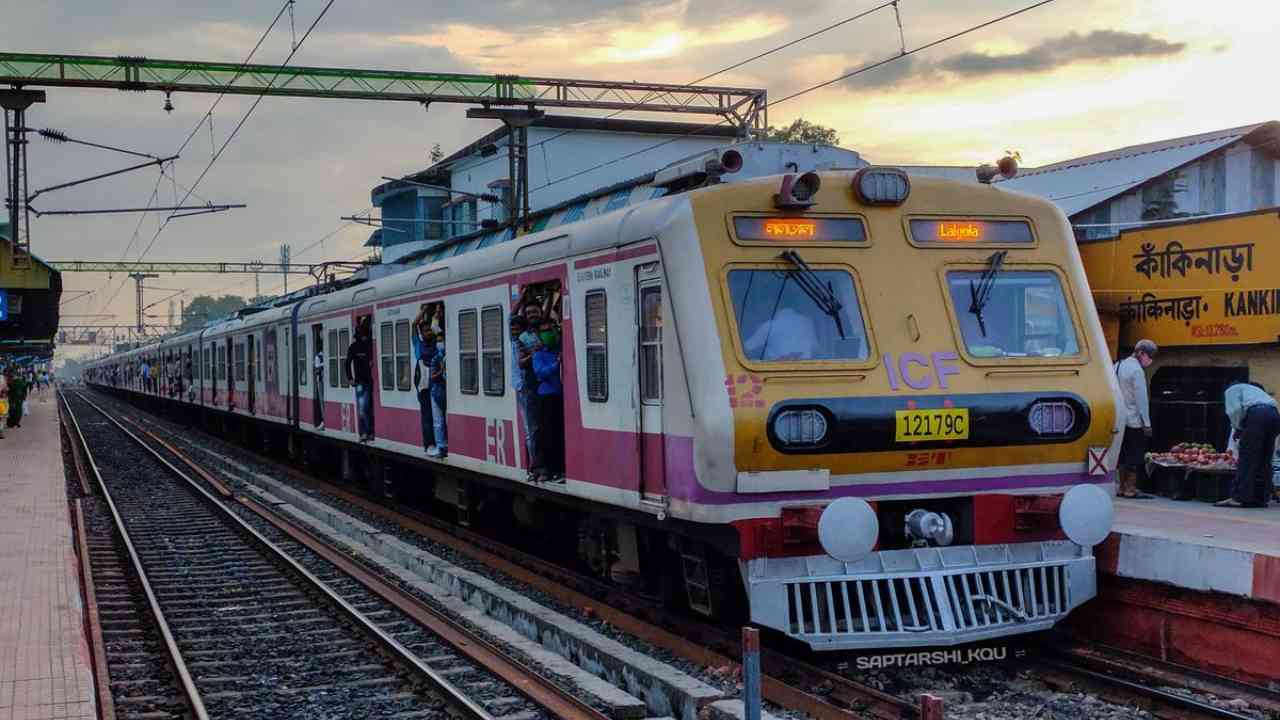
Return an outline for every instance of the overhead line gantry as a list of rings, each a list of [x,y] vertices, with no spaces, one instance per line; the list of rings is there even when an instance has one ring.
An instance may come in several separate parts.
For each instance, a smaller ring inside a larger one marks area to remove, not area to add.
[[[6,121],[14,116],[6,161],[13,177],[20,177],[22,184],[11,180],[9,209],[15,231],[15,251],[29,254],[29,228],[19,229],[20,209],[26,207],[25,171],[24,111],[30,104],[45,101],[44,92],[30,87],[68,87],[165,92],[165,109],[173,108],[168,97],[179,92],[415,102],[427,107],[436,102],[479,105],[467,115],[501,120],[511,133],[508,147],[513,206],[521,209],[510,218],[513,226],[518,218],[527,225],[528,205],[527,127],[548,108],[690,114],[715,117],[737,128],[742,136],[767,127],[767,94],[765,90],[718,86],[473,74],[421,72],[173,60],[131,56],[103,56],[1,52],[0,57],[0,84],[14,88],[0,93]]]

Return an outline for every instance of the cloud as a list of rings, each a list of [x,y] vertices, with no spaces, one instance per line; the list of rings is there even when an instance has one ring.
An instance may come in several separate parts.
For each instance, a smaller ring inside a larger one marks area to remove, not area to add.
[[[1022,52],[999,55],[975,52],[962,53],[943,60],[939,65],[945,71],[968,77],[1008,73],[1026,73],[1043,72],[1079,62],[1102,61],[1126,58],[1159,57],[1180,54],[1187,44],[1171,42],[1147,33],[1134,33],[1106,30],[1098,30],[1085,35],[1073,32],[1061,37],[1048,39]]]
[[[935,62],[926,62],[907,56],[845,81],[848,88],[877,89],[912,81],[928,81],[958,77],[969,79],[1008,74],[1026,74],[1046,72],[1078,63],[1096,62],[1147,57],[1165,57],[1181,54],[1186,48],[1186,43],[1169,41],[1152,34],[1105,30],[1097,30],[1087,34],[1073,33],[1044,40],[1022,51],[1009,53],[963,52]]]

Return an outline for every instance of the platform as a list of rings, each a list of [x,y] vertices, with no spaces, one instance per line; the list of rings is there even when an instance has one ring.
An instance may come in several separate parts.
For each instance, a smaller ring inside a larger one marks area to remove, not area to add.
[[[1280,604],[1280,505],[1273,504],[1265,508],[1221,508],[1202,502],[1152,498],[1139,500],[1117,499],[1113,535],[1096,550],[1100,572],[1126,578],[1167,583],[1180,588],[1217,592]]]
[[[90,655],[84,631],[80,588],[61,452],[55,391],[48,389],[29,397],[31,413],[18,428],[8,428],[0,442],[0,720],[35,720],[95,717]]]

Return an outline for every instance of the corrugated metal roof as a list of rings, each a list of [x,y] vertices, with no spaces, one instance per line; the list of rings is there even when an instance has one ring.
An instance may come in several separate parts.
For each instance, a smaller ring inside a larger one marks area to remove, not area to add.
[[[1237,141],[1261,127],[1275,123],[1262,123],[1127,147],[1078,158],[1021,172],[1017,177],[999,182],[1000,187],[1040,196],[1055,202],[1069,216],[1124,193],[1145,182]]]

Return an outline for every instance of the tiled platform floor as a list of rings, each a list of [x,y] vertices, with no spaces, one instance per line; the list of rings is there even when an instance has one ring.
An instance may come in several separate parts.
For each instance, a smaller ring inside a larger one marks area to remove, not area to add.
[[[90,655],[83,629],[79,584],[61,453],[55,393],[48,389],[30,397],[31,413],[18,429],[8,428],[0,444],[0,720],[36,720],[95,717]]]

